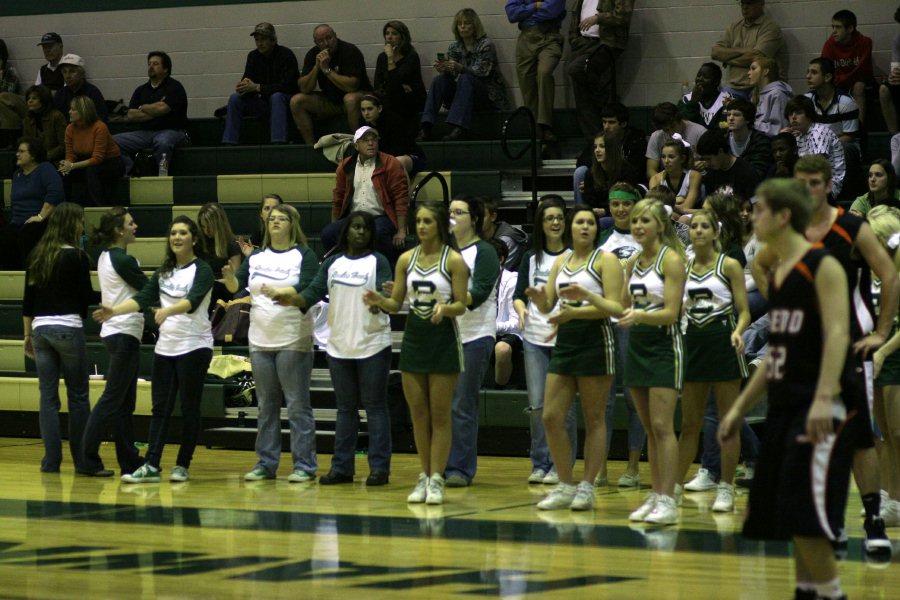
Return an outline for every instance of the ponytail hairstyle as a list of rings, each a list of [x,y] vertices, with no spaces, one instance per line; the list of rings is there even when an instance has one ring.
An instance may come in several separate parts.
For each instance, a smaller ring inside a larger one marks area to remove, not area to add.
[[[683,258],[685,257],[684,245],[676,234],[673,222],[668,213],[664,204],[660,201],[649,198],[645,198],[637,203],[632,211],[632,224],[636,218],[638,218],[645,213],[649,214],[657,222],[660,232],[660,241],[661,245],[667,246],[674,250]]]
[[[84,224],[84,209],[78,204],[67,202],[62,202],[54,208],[47,220],[47,226],[43,235],[29,257],[28,266],[29,271],[27,284],[41,287],[49,284],[55,267],[64,246],[70,246],[82,252],[80,248],[80,239]]]
[[[116,242],[119,234],[118,230],[124,227],[126,214],[128,216],[128,211],[127,207],[117,206],[109,209],[102,216],[99,225],[95,226],[90,236],[89,241],[92,246],[100,246],[108,248]]]
[[[677,133],[672,136],[672,139],[664,143],[662,148],[671,147],[682,157],[682,170],[687,171],[693,167],[693,156],[691,146],[680,134]]]
[[[741,199],[736,195],[721,190],[706,197],[704,201],[716,222],[719,233],[720,250],[726,250],[736,243],[741,244],[743,237],[743,225],[740,215],[740,207]]]

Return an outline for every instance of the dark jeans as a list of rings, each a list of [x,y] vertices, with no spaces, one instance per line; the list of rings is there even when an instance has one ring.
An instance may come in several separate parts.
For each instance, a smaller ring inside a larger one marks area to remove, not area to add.
[[[18,225],[10,223],[0,229],[0,269],[5,270],[25,270],[27,257],[39,241],[46,229],[47,220]]]
[[[202,426],[200,408],[204,382],[212,355],[212,349],[202,348],[177,356],[169,356],[155,355],[152,373],[152,413],[149,435],[149,447],[146,458],[146,462],[159,470],[163,450],[166,442],[170,418],[173,413],[176,397],[180,399],[182,416],[182,437],[176,465],[189,468]]]
[[[102,470],[104,465],[99,453],[99,448],[109,425],[112,425],[113,437],[115,442],[117,461],[122,473],[131,473],[144,464],[134,444],[133,414],[136,402],[136,388],[140,359],[140,341],[131,335],[125,334],[115,334],[102,338],[110,357],[109,365],[106,375],[106,385],[104,391],[91,412],[83,435],[84,470],[92,472]]]
[[[448,124],[454,125],[466,130],[471,128],[472,112],[478,110],[485,110],[492,107],[486,85],[477,77],[468,73],[463,73],[457,80],[441,75],[436,76],[432,79],[423,111],[421,122],[430,125],[435,123],[439,112],[442,105],[446,105],[449,110],[446,120]]]
[[[342,359],[326,355],[335,391],[337,415],[334,451],[331,470],[344,475],[355,475],[354,455],[358,438],[359,422],[358,410],[360,406],[366,410],[369,436],[368,457],[370,472],[390,472],[391,448],[391,435],[387,401],[387,387],[392,353],[391,346],[374,355],[363,359]]]
[[[66,387],[68,406],[68,430],[70,450],[76,469],[81,469],[83,431],[90,412],[88,365],[84,332],[82,328],[57,325],[46,325],[35,328],[32,333],[40,393],[39,416],[41,435],[45,450],[40,469],[46,472],[58,472],[62,461],[62,447],[59,415],[61,404],[59,393],[59,379],[62,372]]]
[[[243,116],[268,117],[270,122],[270,141],[274,143],[286,143],[288,139],[288,126],[290,94],[275,92],[266,99],[257,94],[248,94],[242,95],[235,93],[229,97],[225,126],[222,140],[222,144],[235,145],[239,143],[241,128],[241,121]]]
[[[710,392],[704,417],[703,438],[703,453],[701,457],[701,466],[709,471],[710,477],[718,481],[721,475],[721,449],[717,440],[717,435],[719,424],[719,418],[714,393]],[[740,433],[741,441],[741,455],[748,466],[755,467],[759,455],[760,439],[744,420]]]
[[[396,233],[396,229],[389,217],[383,215],[375,217],[375,246],[377,251],[382,254],[393,264],[396,259],[396,252],[393,245],[393,237]],[[337,244],[340,233],[346,219],[340,219],[327,225],[322,229],[321,236],[321,240],[325,251],[332,249]]]
[[[596,133],[603,130],[601,112],[604,105],[617,101],[616,84],[616,62],[623,50],[602,45],[598,39],[579,37],[572,46],[566,70],[571,80],[578,121],[584,137],[592,141]]]
[[[108,159],[100,164],[72,171],[63,178],[66,200],[77,202],[85,206],[104,206],[121,204],[121,198],[118,203],[115,198],[115,192],[116,182],[125,174],[125,163],[121,156]],[[88,191],[88,199],[72,200],[72,184],[76,181],[84,181]]]

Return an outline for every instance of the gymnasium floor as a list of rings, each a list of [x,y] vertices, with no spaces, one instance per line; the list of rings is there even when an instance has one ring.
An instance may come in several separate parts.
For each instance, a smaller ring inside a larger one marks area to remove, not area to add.
[[[39,440],[0,438],[0,598],[345,598],[350,600],[464,597],[541,598],[717,598],[792,598],[792,562],[787,545],[744,542],[739,535],[747,495],[739,496],[735,514],[718,515],[709,511],[715,493],[686,494],[680,526],[659,529],[630,525],[626,518],[645,492],[599,488],[594,513],[538,512],[534,507],[545,489],[524,483],[530,464],[523,458],[481,458],[475,486],[448,490],[444,507],[411,506],[404,502],[419,469],[413,455],[395,455],[390,486],[367,489],[362,482],[368,470],[363,457],[357,457],[358,482],[351,485],[288,484],[285,459],[278,480],[245,484],[241,476],[254,465],[252,452],[198,449],[189,482],[128,486],[114,478],[104,480],[73,476],[71,462],[64,462],[62,474],[42,475],[37,467],[43,450]],[[850,599],[899,597],[900,559],[885,568],[869,567],[862,558],[858,495],[853,490],[848,515],[850,554],[839,570]],[[615,481],[624,469],[624,463],[610,463],[610,480]],[[108,466],[115,463],[111,445],[101,450]],[[163,465],[170,468],[175,447],[167,447]],[[327,472],[330,456],[320,456],[321,473]],[[888,532],[900,540],[900,528]]]

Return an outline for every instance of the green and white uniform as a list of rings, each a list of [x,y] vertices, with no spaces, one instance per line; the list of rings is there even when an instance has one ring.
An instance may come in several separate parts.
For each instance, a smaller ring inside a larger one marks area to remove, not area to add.
[[[133,297],[146,285],[148,278],[140,269],[138,261],[121,248],[111,247],[99,255],[97,270],[101,290],[102,304],[106,306],[115,306]],[[134,312],[112,317],[103,323],[100,334],[102,338],[117,334],[125,334],[130,335],[141,341],[145,322],[143,312]]]
[[[896,351],[887,357],[884,362],[878,377],[874,380],[874,385],[880,387],[896,385],[900,385],[900,351]],[[876,320],[880,314],[881,286],[881,281],[873,275],[871,288]],[[895,318],[891,333],[891,337],[896,333],[900,324],[900,314]]]
[[[630,334],[623,383],[630,387],[655,387],[681,389],[683,382],[683,348],[681,332],[678,323],[666,326],[639,324],[632,326]],[[628,292],[634,309],[640,309],[650,313],[664,309],[664,286],[663,261],[668,252],[675,252],[667,246],[662,246],[653,264],[645,268],[640,267],[639,260],[635,262],[629,283]]]
[[[610,318],[601,319],[576,319],[559,325],[556,342],[547,372],[573,376],[602,376],[615,374],[615,342]],[[601,273],[593,267],[595,260],[603,253],[602,249],[596,248],[585,263],[575,268],[569,267],[573,254],[569,254],[557,274],[556,285],[557,296],[562,288],[576,283],[586,290],[603,295],[603,287]],[[567,304],[571,306],[586,306],[587,302],[577,302],[560,300],[560,304]]]
[[[694,258],[688,264],[684,298],[687,326],[684,337],[685,361],[684,381],[689,382],[717,382],[745,378],[749,375],[743,354],[739,356],[731,344],[731,335],[735,328],[733,295],[730,282],[724,271],[725,254],[719,254],[714,267],[704,273],[694,272]]]
[[[450,246],[444,246],[439,261],[427,269],[417,264],[421,247],[416,246],[406,272],[407,298],[409,309],[401,349],[399,368],[403,372],[422,373],[458,373],[462,371],[462,348],[455,318],[444,318],[436,325],[431,322],[434,306],[439,303],[444,304],[452,302],[452,279],[449,269]]]

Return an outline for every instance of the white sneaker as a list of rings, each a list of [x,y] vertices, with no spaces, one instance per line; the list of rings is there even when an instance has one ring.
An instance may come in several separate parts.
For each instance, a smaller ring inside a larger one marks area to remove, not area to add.
[[[571,510],[576,511],[581,511],[592,510],[594,507],[594,487],[589,481],[582,481],[576,486],[575,495],[570,505]]]
[[[543,480],[547,473],[542,469],[535,467],[529,476],[527,480],[529,484],[539,484],[543,483]]]
[[[633,475],[625,473],[619,478],[617,482],[618,487],[640,487],[640,477],[638,473]]]
[[[880,507],[881,507],[879,516],[884,518],[884,514],[885,508],[891,500],[889,494],[886,490],[882,489],[880,491]],[[864,506],[860,510],[860,517],[866,517],[866,511]]]
[[[159,483],[161,479],[159,470],[154,468],[148,464],[144,464],[132,473],[121,475],[121,481],[127,483]]]
[[[564,483],[560,483],[555,487],[537,504],[537,508],[541,510],[555,510],[559,509],[570,508],[576,494],[576,486]]]
[[[653,511],[648,514],[644,519],[645,522],[654,524],[667,525],[676,523],[678,519],[678,510],[676,506],[674,498],[663,495],[659,495],[655,504]]]
[[[429,505],[441,505],[443,501],[445,481],[443,477],[439,474],[433,474],[428,483],[425,503]]]
[[[676,483],[674,487],[674,496],[675,502],[677,507],[681,507],[683,503],[684,490],[684,486]]]
[[[558,474],[555,469],[552,469],[548,472],[547,472],[542,481],[543,484],[548,485],[556,485],[560,483]]]
[[[315,474],[311,474],[305,471],[301,470],[295,470],[287,478],[289,483],[304,483],[311,482],[315,480]]]
[[[417,483],[413,491],[408,495],[407,500],[408,503],[423,503],[426,499],[429,480],[428,476],[423,471],[419,476]]]
[[[170,475],[170,481],[175,482],[184,482],[188,481],[189,477],[188,470],[184,467],[176,465],[173,469]]]
[[[696,476],[688,483],[683,486],[685,490],[693,492],[708,491],[717,487],[717,483],[710,477],[708,469],[700,468]]]
[[[631,513],[628,520],[635,522],[642,522],[654,509],[658,498],[658,494],[652,491],[645,499],[641,506]]]
[[[734,509],[734,485],[722,482],[718,484],[716,499],[712,507],[713,512],[732,512]]]
[[[885,523],[885,527],[895,527],[900,526],[900,501],[891,499],[887,501],[882,501],[881,508],[881,516]]]

